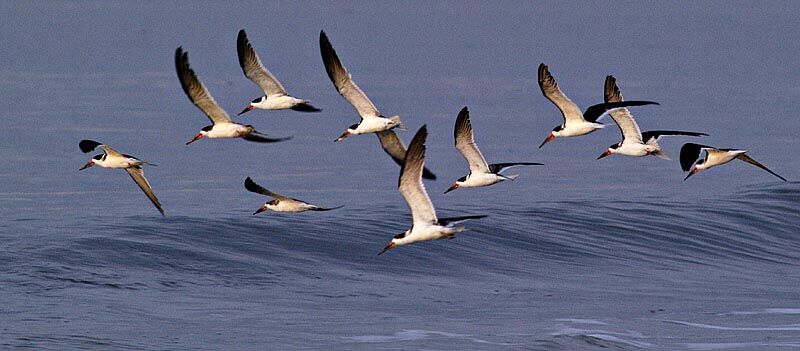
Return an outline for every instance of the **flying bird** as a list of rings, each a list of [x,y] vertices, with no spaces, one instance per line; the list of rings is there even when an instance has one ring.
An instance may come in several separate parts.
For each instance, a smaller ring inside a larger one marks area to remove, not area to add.
[[[92,140],[83,140],[79,142],[79,147],[84,153],[88,153],[99,147],[104,153],[93,156],[86,164],[78,170],[82,170],[96,165],[104,168],[121,169],[125,169],[130,176],[162,215],[164,215],[164,211],[150,184],[144,176],[142,166],[149,163],[129,155],[122,154],[109,146]]]
[[[267,202],[252,214],[254,215],[269,210],[277,212],[294,212],[317,211],[327,211],[337,209],[344,206],[340,206],[331,208],[325,208],[310,204],[300,200],[292,198],[272,192],[262,187],[256,183],[248,176],[243,184],[248,191],[272,197],[274,199]]]
[[[265,95],[255,99],[242,111],[238,114],[240,115],[256,108],[268,110],[275,110],[290,109],[303,112],[319,112],[321,110],[309,104],[309,101],[290,96],[282,85],[263,65],[259,57],[254,50],[249,41],[244,29],[239,31],[237,39],[237,48],[239,63],[245,76],[259,86],[263,91]]]
[[[402,166],[406,153],[406,147],[402,141],[393,130],[387,130],[385,131],[377,132],[375,133],[379,140],[383,149],[398,165]],[[424,166],[422,176],[424,179],[435,180],[436,176]]]
[[[475,143],[468,108],[465,106],[459,113],[455,122],[454,133],[455,147],[468,162],[470,173],[458,179],[445,193],[452,191],[461,187],[479,187],[491,185],[506,180],[515,180],[519,175],[517,174],[505,176],[499,173],[506,169],[514,166],[527,165],[544,165],[540,163],[526,162],[504,163],[488,164]]]
[[[689,172],[684,179],[685,180],[702,170],[704,170],[727,163],[735,159],[738,159],[747,163],[751,164],[764,170],[786,182],[786,179],[772,171],[762,164],[756,161],[746,154],[746,150],[728,149],[719,149],[709,146],[691,143],[687,143],[682,146],[680,153],[680,160],[682,169]],[[702,151],[706,151],[705,157],[701,160],[698,159]]]
[[[566,96],[560,89],[555,80],[550,73],[546,65],[543,62],[538,69],[538,79],[539,85],[544,96],[554,104],[560,111],[564,120],[562,124],[555,127],[546,139],[540,144],[539,148],[558,137],[569,137],[580,136],[588,134],[605,127],[605,125],[597,122],[606,112],[612,109],[628,106],[658,105],[658,102],[646,101],[631,101],[609,102],[590,106],[586,111],[582,113],[579,107]]]
[[[201,81],[190,67],[188,59],[188,53],[184,52],[182,47],[177,47],[175,54],[175,62],[177,74],[184,91],[191,101],[211,120],[212,124],[203,128],[193,139],[186,143],[187,145],[195,141],[205,137],[210,138],[242,138],[249,141],[265,143],[284,141],[291,138],[269,138],[265,135],[259,132],[251,125],[243,125],[233,122],[227,113],[219,106]]]
[[[607,150],[597,158],[598,160],[610,155],[615,154],[637,157],[653,155],[663,159],[670,159],[663,151],[661,147],[657,142],[660,137],[665,135],[674,136],[680,135],[685,136],[708,136],[705,133],[667,130],[660,130],[641,132],[639,127],[627,108],[623,107],[609,111],[610,116],[619,128],[623,139],[618,143],[609,146]],[[606,77],[604,88],[604,96],[605,102],[618,102],[623,101],[623,97],[616,83],[616,80],[611,74]]]
[[[395,116],[387,118],[382,115],[376,107],[359,87],[355,83],[350,75],[339,59],[328,38],[324,31],[320,31],[320,50],[327,74],[337,90],[356,110],[361,118],[360,122],[349,126],[345,132],[334,141],[340,141],[352,135],[372,133],[388,130],[395,128],[406,129],[401,121],[399,116]]]
[[[400,245],[405,245],[421,241],[436,240],[445,238],[452,239],[458,233],[463,232],[466,228],[453,226],[458,223],[465,220],[482,218],[486,215],[478,215],[449,218],[437,218],[435,210],[422,181],[422,172],[425,156],[425,143],[427,135],[427,126],[422,126],[411,141],[401,168],[399,179],[399,190],[410,208],[412,219],[412,227],[403,233],[396,235],[383,249],[378,255]]]

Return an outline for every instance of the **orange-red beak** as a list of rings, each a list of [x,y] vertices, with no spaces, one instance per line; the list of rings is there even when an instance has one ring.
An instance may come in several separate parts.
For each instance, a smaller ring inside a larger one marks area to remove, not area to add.
[[[335,141],[336,142],[340,141],[350,136],[352,134],[348,131],[345,131],[343,134],[338,137]]]
[[[258,210],[253,213],[253,215],[255,215],[264,211],[267,211],[268,209],[266,205],[267,204],[263,205],[258,209]]]
[[[599,160],[607,156],[611,155],[611,151],[609,150],[606,151],[598,157],[597,156],[597,160]]]
[[[203,134],[202,133],[198,133],[195,137],[186,143],[186,145],[188,145],[198,140],[203,138]]]
[[[383,250],[377,255],[380,255],[393,248],[397,246],[396,243],[392,242],[391,241],[388,245],[383,248]]]
[[[685,180],[687,179],[694,174],[698,173],[700,171],[695,167],[693,167],[684,179]]]
[[[83,166],[78,170],[83,170],[90,167],[94,166],[95,164],[93,160],[91,160],[88,162]]]
[[[555,137],[552,133],[540,144],[539,148],[541,148],[547,143],[555,139]]]
[[[445,193],[445,194],[451,191],[459,188],[459,185],[456,183],[455,183],[443,193]]]
[[[248,105],[246,108],[236,115],[241,115],[254,109],[254,106],[252,105]]]

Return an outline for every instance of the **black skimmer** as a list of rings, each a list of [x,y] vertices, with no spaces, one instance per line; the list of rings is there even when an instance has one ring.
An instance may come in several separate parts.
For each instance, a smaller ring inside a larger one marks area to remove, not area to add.
[[[786,179],[772,171],[762,164],[756,161],[747,155],[745,150],[729,149],[719,149],[709,146],[691,143],[687,143],[682,146],[680,153],[680,160],[682,169],[689,172],[684,180],[697,173],[703,170],[730,162],[734,159],[738,159],[745,162],[756,166],[764,170],[786,182]],[[701,151],[706,151],[705,157],[698,161]]]
[[[275,198],[274,199],[262,205],[253,215],[269,210],[277,212],[293,212],[316,211],[327,211],[337,209],[344,206],[340,206],[331,208],[325,208],[310,204],[303,201],[275,193],[268,190],[255,183],[249,176],[245,180],[244,185],[247,190],[252,192],[268,196]]]
[[[351,76],[340,61],[325,33],[321,30],[320,35],[320,48],[323,61],[328,75],[337,90],[356,110],[361,117],[361,121],[348,127],[346,131],[334,141],[340,141],[348,136],[362,134],[379,132],[396,128],[405,129],[398,115],[388,118],[384,117],[360,88],[356,85]]]
[[[140,160],[133,156],[122,154],[109,146],[92,140],[83,140],[78,143],[82,152],[88,153],[98,148],[102,149],[104,153],[96,155],[78,170],[82,170],[96,165],[104,168],[121,169],[125,170],[163,216],[164,211],[150,184],[144,176],[142,166],[149,163],[148,162]]]
[[[477,215],[452,218],[437,218],[435,210],[422,181],[422,172],[425,156],[425,143],[427,135],[427,128],[423,125],[413,138],[407,151],[398,181],[400,192],[409,206],[412,217],[412,227],[401,234],[395,236],[383,249],[378,255],[400,245],[405,245],[421,241],[436,240],[445,238],[452,239],[457,234],[467,229],[463,227],[452,226],[464,220],[482,218],[486,215]]]
[[[657,141],[662,136],[667,135],[674,136],[678,135],[685,136],[708,136],[705,133],[695,132],[664,130],[660,130],[641,132],[639,127],[627,108],[622,107],[609,112],[610,116],[619,128],[623,139],[618,143],[612,145],[602,154],[596,159],[600,159],[610,155],[615,154],[638,157],[653,155],[663,159],[670,159],[663,151]],[[611,74],[606,77],[604,88],[604,96],[605,102],[618,102],[623,101],[623,97],[616,83],[616,80]]]
[[[399,165],[402,166],[406,153],[406,147],[402,141],[393,130],[385,130],[387,131],[375,132],[378,138],[384,151]],[[436,176],[424,166],[422,177],[425,179],[436,180]]]
[[[205,137],[210,138],[242,138],[249,141],[265,143],[276,142],[287,140],[292,138],[269,138],[259,132],[251,125],[243,125],[233,122],[227,113],[219,106],[201,81],[190,67],[188,59],[188,53],[184,52],[182,47],[177,47],[175,54],[175,63],[178,77],[181,83],[182,88],[191,101],[211,120],[212,124],[203,128],[193,139],[186,143],[187,145],[195,141]]]
[[[308,101],[290,96],[282,85],[263,65],[259,57],[251,46],[244,29],[239,31],[237,41],[237,50],[240,65],[245,76],[259,86],[263,91],[265,95],[253,100],[239,115],[255,109],[275,110],[290,109],[303,112],[318,112],[322,110],[310,105]]]
[[[561,112],[564,122],[560,125],[555,127],[546,139],[540,144],[539,148],[558,137],[569,137],[580,136],[588,134],[605,127],[605,125],[597,122],[605,113],[612,109],[627,106],[658,105],[658,103],[650,101],[630,101],[610,102],[589,106],[583,114],[579,107],[566,96],[560,89],[555,80],[550,73],[546,65],[543,62],[538,69],[538,82],[544,96],[554,104]]]
[[[452,191],[461,187],[479,187],[491,185],[506,180],[513,180],[518,177],[518,174],[510,175],[501,175],[500,172],[511,167],[523,165],[544,165],[540,163],[526,162],[506,163],[488,164],[475,143],[468,108],[465,106],[459,113],[456,120],[454,130],[455,147],[467,161],[470,170],[469,174],[458,179],[445,193]]]

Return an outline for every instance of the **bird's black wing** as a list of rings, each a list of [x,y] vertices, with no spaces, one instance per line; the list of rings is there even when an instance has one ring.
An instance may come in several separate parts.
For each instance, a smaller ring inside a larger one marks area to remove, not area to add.
[[[628,101],[610,102],[593,105],[587,108],[583,115],[585,120],[589,122],[595,122],[608,111],[615,108],[631,106],[654,105],[659,105],[659,103],[650,101],[634,101]]]
[[[684,171],[689,171],[698,158],[703,148],[712,148],[709,146],[698,144],[690,143],[686,143],[681,147],[680,156],[680,160],[681,166]]]

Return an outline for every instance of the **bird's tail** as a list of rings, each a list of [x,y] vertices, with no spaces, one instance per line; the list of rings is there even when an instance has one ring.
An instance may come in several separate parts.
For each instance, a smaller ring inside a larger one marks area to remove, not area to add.
[[[404,124],[400,119],[400,115],[396,115],[391,117],[388,119],[396,123],[394,128],[396,128],[402,130],[407,130]]]
[[[504,175],[500,175],[498,174],[499,177],[505,180],[510,180],[512,181],[516,179],[519,175],[520,174]]]
[[[445,218],[439,218],[438,221],[439,224],[448,227],[456,228],[460,228],[458,232],[464,231],[466,229],[463,227],[451,227],[464,221],[474,219],[478,219],[483,218],[488,216],[486,215],[471,215],[469,216],[465,216]]]
[[[671,158],[664,152],[660,150],[659,150],[651,154],[665,160],[671,160]]]

